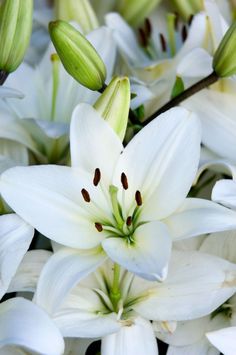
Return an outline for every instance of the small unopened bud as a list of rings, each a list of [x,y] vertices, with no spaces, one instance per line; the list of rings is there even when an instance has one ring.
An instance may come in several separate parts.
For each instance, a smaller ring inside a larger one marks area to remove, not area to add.
[[[122,141],[124,138],[127,126],[130,104],[130,85],[128,77],[114,77],[100,97],[98,99],[94,105],[94,107],[101,115],[110,125],[121,139]]]
[[[85,34],[86,34],[98,27],[99,25],[96,15],[89,1],[90,0],[55,0],[55,11],[56,19],[60,19],[62,20],[69,21],[73,20],[77,22],[81,27]]]
[[[33,0],[5,0],[1,6],[0,13],[0,71],[8,74],[16,70],[21,63],[23,59],[30,40],[32,26],[32,22]]]
[[[214,55],[213,62],[213,68],[216,73],[219,77],[228,77],[233,75],[236,74],[236,22],[234,22],[230,27],[224,36],[217,49]]]
[[[174,6],[174,10],[186,21],[188,21],[191,17],[193,15],[203,10],[204,10],[204,4],[203,0],[180,0],[182,1],[176,0],[172,0],[172,5]]]
[[[106,76],[106,68],[101,58],[89,41],[78,31],[73,26],[66,22],[61,20],[49,23],[49,30],[52,41],[64,67],[69,74],[76,80],[83,85],[92,90],[98,90],[102,88],[104,84]]]
[[[121,0],[118,6],[118,10],[120,13],[130,25],[134,26],[138,26],[143,23],[146,17],[147,18],[154,8],[158,5],[161,0]]]

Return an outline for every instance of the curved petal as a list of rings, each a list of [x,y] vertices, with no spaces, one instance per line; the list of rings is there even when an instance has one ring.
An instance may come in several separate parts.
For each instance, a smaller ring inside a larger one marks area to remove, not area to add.
[[[167,355],[197,355],[204,354],[216,355],[220,355],[219,351],[211,346],[207,340],[206,339],[202,339],[202,340],[196,343],[192,344],[188,346],[179,347],[169,346],[168,350]]]
[[[196,236],[207,233],[218,232],[226,230],[235,229],[236,227],[236,212],[235,212],[208,200],[193,198],[187,198],[181,207],[172,215],[164,220],[163,221],[168,227],[173,240],[178,240]]]
[[[50,355],[61,355],[64,351],[64,342],[62,336],[51,319],[49,317],[44,311],[31,302],[22,298],[14,298],[4,302],[0,306],[0,346],[11,345],[21,346],[27,349],[31,352],[35,352]]]
[[[149,321],[148,321],[139,317],[134,320],[133,324],[122,327],[119,332],[107,336],[102,339],[102,346],[101,351],[103,355],[141,355],[145,354],[152,355],[158,355],[158,349],[157,344],[152,327]]]
[[[231,208],[236,209],[236,181],[232,180],[219,180],[215,185],[212,192],[212,198],[213,200],[226,206]]]
[[[146,298],[140,299],[139,303],[133,305],[133,309],[147,319],[162,321],[174,321],[189,320],[204,316],[212,312],[234,294],[236,289],[236,265],[214,256],[197,252],[180,252],[174,251],[169,266],[168,276],[164,283],[159,284],[148,291]]]
[[[82,251],[66,248],[64,248],[55,253],[49,260],[43,269],[40,276],[38,283],[34,301],[45,309],[50,313],[55,312],[61,304],[68,293],[78,282],[92,272],[105,261],[106,257],[100,248],[86,251]],[[62,279],[62,275],[66,275],[66,277]]]
[[[15,214],[9,214],[0,216],[0,299],[7,290],[10,283],[19,266],[19,265],[28,249],[34,234],[34,229],[19,217]]]
[[[188,78],[202,78],[207,76],[213,71],[212,66],[212,58],[209,54],[208,52],[201,48],[195,48],[189,52],[179,63],[177,67],[177,75],[183,78],[187,77]]]
[[[70,131],[70,139],[72,166],[78,167],[88,172],[93,176],[96,168],[100,168],[102,181],[105,179],[106,185],[110,183],[112,174],[116,163],[123,148],[122,144],[119,138],[105,120],[98,114],[94,108],[87,104],[79,104],[73,112]]]
[[[120,180],[122,171],[128,177],[129,187],[125,192],[126,207],[128,207],[134,199],[135,193],[137,190],[141,191],[144,203],[142,209],[142,219],[147,220],[163,218],[169,215],[182,203],[190,188],[196,172],[199,161],[201,132],[200,134],[200,124],[196,116],[188,111],[181,108],[174,108],[159,116],[138,133],[131,141],[125,149],[118,162],[113,181],[113,184],[122,188]]]
[[[12,97],[20,99],[24,97],[24,96],[20,91],[10,88],[1,86],[0,91],[0,96],[1,100],[3,98]]]
[[[24,257],[19,267],[8,288],[7,292],[35,292],[37,283],[41,272],[44,266],[52,254],[51,252],[44,250],[32,250],[27,252]]]
[[[94,222],[101,222],[111,214],[110,208],[104,199],[104,195],[100,188],[96,188],[90,181],[90,176],[85,175],[83,172],[68,167],[49,165],[42,166],[20,167],[9,169],[1,175],[0,186],[1,194],[6,201],[16,212],[44,235],[53,240],[64,245],[77,248],[90,248],[98,245],[104,237],[104,233],[99,233],[94,226]],[[95,201],[102,209],[98,208],[92,203],[85,202],[80,191],[84,188],[89,191],[92,201]],[[103,207],[106,211],[104,213]]]
[[[154,222],[146,223],[137,228],[132,238],[135,242],[130,243],[124,238],[111,237],[106,239],[102,242],[102,246],[110,258],[130,271],[144,278],[151,280],[162,280],[166,277],[168,269],[168,263],[171,251],[171,240],[166,226],[162,223],[156,221]]]
[[[226,328],[212,332],[207,333],[206,335],[210,342],[225,355],[234,355],[236,352],[236,345],[235,341],[236,333],[236,327],[228,327],[230,328]]]

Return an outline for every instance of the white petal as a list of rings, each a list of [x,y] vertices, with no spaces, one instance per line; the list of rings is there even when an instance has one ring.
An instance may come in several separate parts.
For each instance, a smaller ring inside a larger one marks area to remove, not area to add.
[[[0,298],[4,295],[20,263],[28,249],[34,234],[34,229],[15,214],[9,214],[0,216]]]
[[[89,181],[94,177],[85,177],[84,173],[68,167],[48,165],[21,168],[12,168],[2,174],[0,182],[0,188],[3,197],[10,206],[22,217],[47,237],[60,243],[67,246],[79,248],[88,248],[96,246],[104,237],[103,233],[99,233],[93,223],[102,221],[110,212],[110,206],[106,206],[106,202],[104,202],[104,196],[100,189],[94,187]],[[93,205],[88,203],[83,200],[81,193],[82,187],[88,190],[92,200],[95,200],[98,204],[107,209],[107,214],[103,212],[99,208],[93,209]]]
[[[215,185],[212,192],[212,199],[217,202],[223,204],[228,207],[230,207],[236,209],[236,181],[232,180],[219,180]]]
[[[106,257],[104,253],[99,248],[86,251],[81,251],[73,249],[65,248],[55,253],[49,260],[42,271],[38,283],[35,298],[36,303],[44,308],[50,313],[54,312],[60,305],[70,290],[82,279],[97,268],[101,264],[105,261]],[[66,278],[62,279],[62,275],[66,275]]]
[[[167,218],[163,221],[168,227],[171,235],[174,240],[178,240],[196,236],[207,233],[222,231],[236,228],[236,212],[230,210],[211,201],[201,199],[193,198],[187,198],[181,207],[174,214]]]
[[[71,124],[70,137],[71,154],[72,164],[74,167],[78,167],[85,170],[93,175],[96,168],[99,168],[101,172],[101,177],[109,185],[114,168],[114,167],[123,148],[122,144],[119,138],[112,129],[90,105],[86,104],[81,104],[76,107],[73,113]]]
[[[11,345],[23,346],[30,351],[50,355],[59,355],[63,354],[64,348],[64,341],[59,331],[56,327],[53,322],[44,311],[31,302],[21,298],[14,298],[4,302],[0,306],[0,346]]]
[[[142,355],[146,354],[151,355],[158,355],[158,351],[157,344],[150,322],[145,320],[141,318],[137,318],[134,320],[134,324],[125,326],[122,327],[119,332],[107,336],[102,339],[102,346],[101,351],[103,355]]]
[[[134,200],[135,192],[138,190],[142,192],[143,202],[142,219],[147,220],[163,218],[167,216],[171,213],[182,203],[190,188],[193,180],[196,173],[199,160],[200,146],[200,125],[198,120],[195,115],[181,108],[174,108],[161,115],[149,124],[134,137],[125,149],[118,162],[113,182],[117,186],[121,186],[120,178],[122,171],[126,174],[129,184],[129,188],[125,193],[126,204],[127,208]]]
[[[0,173],[1,173],[8,168],[16,166],[27,166],[29,161],[27,148],[23,145],[17,142],[12,141],[7,139],[0,139]]]
[[[203,144],[220,156],[230,159],[234,164],[236,161],[236,149],[235,145],[236,129],[234,92],[232,93],[223,92],[212,89],[208,89],[200,92],[185,101],[182,105],[187,108],[197,113],[201,119],[203,131],[202,140]]]
[[[235,340],[236,336],[236,327],[228,327],[230,328],[225,328],[214,332],[210,332],[206,334],[207,337],[212,344],[217,348],[225,355],[235,355],[236,351],[236,344]]]
[[[65,341],[65,351],[64,355],[85,355],[88,348],[90,344],[94,342],[94,339],[80,338],[82,339],[70,338],[66,338]]]
[[[171,239],[168,233],[168,231],[165,225],[156,221],[154,222],[146,223],[137,228],[133,236],[134,242],[132,245],[123,238],[111,237],[106,239],[101,243],[104,249],[110,258],[130,271],[140,276],[150,280],[162,280],[166,277],[168,269],[168,262],[170,257],[171,247]]]
[[[236,266],[224,260],[211,255],[198,252],[180,252],[174,251],[170,262],[168,276],[164,283],[158,285],[150,290],[145,298],[132,307],[145,318],[162,321],[185,320],[189,320],[204,316],[210,313],[218,307],[230,297],[235,292],[236,286]]]
[[[205,339],[191,345],[182,347],[176,347],[170,346],[168,349],[167,355],[220,355],[219,351],[211,346],[207,340]]]
[[[196,78],[200,78],[208,76],[213,70],[212,67],[212,58],[209,54],[208,52],[201,48],[195,48],[187,54],[180,62],[177,67],[177,75],[178,75],[183,78],[185,77]]]
[[[11,281],[10,285],[7,292],[17,292],[22,291],[20,292],[27,291],[33,292],[36,290],[36,286],[41,272],[44,266],[52,254],[51,252],[44,250],[32,250],[27,252],[24,257],[15,275]]]
[[[0,98],[3,98],[12,97],[20,99],[24,97],[24,96],[20,91],[10,88],[1,86],[0,91]]]

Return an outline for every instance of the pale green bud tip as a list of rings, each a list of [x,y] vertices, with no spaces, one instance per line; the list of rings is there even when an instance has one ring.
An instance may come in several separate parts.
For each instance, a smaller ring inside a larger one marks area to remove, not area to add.
[[[230,27],[224,36],[217,49],[214,56],[213,61],[213,68],[216,73],[219,77],[228,77],[233,75],[236,74],[236,20]]]
[[[128,120],[130,104],[130,85],[128,77],[114,77],[102,94],[98,99],[94,105],[94,107],[101,115],[110,125],[120,138],[123,141],[125,134]]]
[[[49,32],[53,43],[64,67],[71,76],[80,83],[91,90],[100,90],[104,84],[106,76],[106,68],[101,58],[89,41],[78,31],[73,26],[66,22],[61,20],[49,23]]]
[[[191,16],[203,10],[204,10],[204,4],[203,0],[180,0],[182,1],[176,0],[172,0],[172,3],[174,7],[174,10],[186,21],[188,21]]]
[[[0,70],[7,73],[13,72],[21,63],[23,59],[30,40],[32,26],[32,22],[33,0],[5,0],[1,7],[0,12]]]
[[[134,26],[138,26],[143,23],[144,19],[147,18],[154,8],[159,4],[161,0],[121,0],[118,6],[118,10],[125,19],[130,25]]]

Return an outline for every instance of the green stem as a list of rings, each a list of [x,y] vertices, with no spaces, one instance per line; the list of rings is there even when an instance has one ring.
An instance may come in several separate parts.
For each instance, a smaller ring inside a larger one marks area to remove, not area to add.
[[[159,115],[172,108],[178,105],[183,101],[205,88],[211,85],[220,79],[217,74],[214,72],[210,74],[210,75],[196,83],[178,95],[168,102],[163,106],[146,119],[142,124],[145,126]]]

